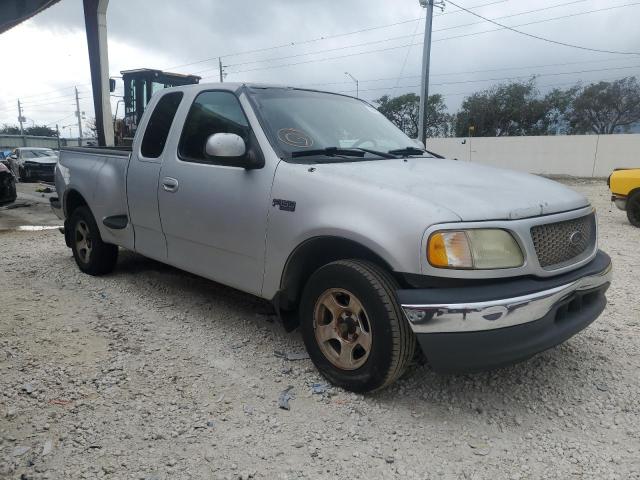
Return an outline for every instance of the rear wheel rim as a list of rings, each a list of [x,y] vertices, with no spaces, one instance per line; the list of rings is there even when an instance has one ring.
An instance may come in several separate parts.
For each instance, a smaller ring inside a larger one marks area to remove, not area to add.
[[[75,240],[76,250],[78,255],[80,259],[83,263],[88,263],[90,259],[92,248],[92,242],[90,234],[89,229],[85,221],[81,220],[76,224],[75,233]]]
[[[372,346],[372,332],[371,323],[362,303],[357,297],[347,290],[339,288],[331,288],[322,293],[318,298],[314,310],[313,324],[316,342],[325,358],[333,365],[342,370],[354,370],[360,368],[368,359]]]

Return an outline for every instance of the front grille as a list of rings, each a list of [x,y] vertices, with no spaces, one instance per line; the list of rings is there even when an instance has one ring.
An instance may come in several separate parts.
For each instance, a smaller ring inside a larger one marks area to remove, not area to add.
[[[560,222],[540,225],[531,228],[531,234],[538,260],[542,268],[551,269],[580,260],[591,252],[595,246],[596,240],[596,233],[595,214],[593,213],[584,217]]]

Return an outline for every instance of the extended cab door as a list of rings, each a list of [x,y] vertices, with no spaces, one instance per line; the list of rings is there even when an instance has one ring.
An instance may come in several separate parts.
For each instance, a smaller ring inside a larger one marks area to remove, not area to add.
[[[167,242],[169,264],[254,294],[260,294],[263,276],[266,226],[272,182],[276,163],[266,154],[266,164],[262,169],[247,170],[235,164],[232,159],[205,157],[204,151],[207,138],[216,133],[235,133],[243,138],[248,148],[260,150],[258,139],[266,146],[266,141],[246,97],[238,97],[235,92],[223,90],[200,91],[194,89],[186,91],[183,109],[188,109],[181,134],[171,137],[170,155],[166,157],[161,169],[160,178],[161,187],[158,192],[161,222]]]
[[[177,110],[183,97],[183,92],[178,91],[165,93],[158,98],[154,98],[148,106],[146,111],[151,115],[145,115],[136,136],[127,175],[127,193],[130,221],[134,228],[135,240],[135,251],[152,258],[165,262],[167,258],[166,242],[161,226],[158,205],[159,173],[164,158],[171,155],[167,150],[166,146]],[[176,126],[174,135],[179,135],[179,130]]]

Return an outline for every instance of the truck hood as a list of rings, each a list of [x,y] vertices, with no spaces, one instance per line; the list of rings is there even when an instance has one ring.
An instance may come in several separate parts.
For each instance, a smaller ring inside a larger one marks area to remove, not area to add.
[[[410,158],[323,164],[317,166],[318,173],[333,176],[339,176],[342,180],[368,184],[371,188],[397,191],[402,196],[409,195],[451,211],[464,221],[500,220],[524,218],[562,212],[588,206],[589,202],[585,197],[557,182],[533,175],[468,162],[429,158]]]

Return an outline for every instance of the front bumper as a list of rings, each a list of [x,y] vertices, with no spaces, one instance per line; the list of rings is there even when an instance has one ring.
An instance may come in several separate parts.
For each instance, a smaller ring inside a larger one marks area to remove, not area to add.
[[[621,195],[613,194],[611,198],[611,201],[615,204],[618,209],[622,210],[626,210],[627,198],[626,196]]]
[[[23,170],[27,178],[32,179],[39,179],[47,181],[53,181],[54,177],[55,164],[50,164],[26,163],[23,164]]]
[[[561,343],[593,322],[606,307],[605,293],[611,283],[612,271],[610,258],[600,250],[593,261],[578,270],[550,279],[521,278],[509,282],[452,288],[440,288],[420,290],[398,290],[398,297],[404,312],[430,364],[437,371],[469,371],[489,369],[520,361]]]

